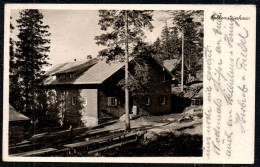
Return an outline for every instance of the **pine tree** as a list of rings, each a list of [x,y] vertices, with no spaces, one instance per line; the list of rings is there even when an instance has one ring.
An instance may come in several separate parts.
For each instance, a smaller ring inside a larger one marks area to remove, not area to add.
[[[178,32],[176,27],[171,27],[169,28],[170,34],[169,44],[170,48],[169,47],[170,58],[168,59],[178,59],[180,54],[181,54],[181,40],[178,36]]]
[[[97,44],[106,46],[107,48],[104,50],[100,51],[100,56],[106,57],[108,61],[113,60],[125,61],[125,87],[124,85],[125,92],[125,96],[126,126],[126,130],[128,131],[130,130],[129,111],[129,94],[130,82],[129,84],[128,58],[130,54],[133,50],[143,39],[145,37],[143,29],[146,28],[151,31],[153,27],[151,23],[152,19],[152,11],[146,10],[143,11],[139,10],[100,10],[99,13],[100,18],[99,23],[101,30],[106,31],[106,33],[100,35],[95,37]]]
[[[179,39],[178,34],[177,28],[175,27],[169,27],[166,25],[165,25],[162,30],[161,34],[161,38],[158,37],[156,41],[153,44],[153,48],[156,53],[155,54],[158,58],[161,61],[179,58],[178,55],[182,54],[181,53],[181,39]]]
[[[21,96],[19,87],[17,86],[18,80],[18,71],[16,65],[16,60],[15,55],[16,57],[15,48],[15,42],[10,35],[9,44],[9,54],[10,58],[9,65],[10,66],[9,73],[9,93],[10,91],[9,98],[9,102],[13,107],[19,111],[21,111],[21,101],[20,103]],[[12,34],[13,33],[14,27],[12,23],[12,16],[10,19],[10,34]]]
[[[154,52],[154,57],[155,55],[157,59],[161,61],[162,61],[162,51],[163,53],[162,48],[162,44],[160,43],[162,43],[160,38],[158,37],[154,43],[152,45],[152,49]]]
[[[171,14],[173,26],[170,28],[174,28],[177,29],[180,34],[183,30],[184,32],[184,58],[185,62],[188,66],[189,72],[194,74],[199,70],[202,68],[201,63],[200,63],[203,56],[203,11],[196,10],[191,10],[185,11],[181,10],[179,11],[169,11],[167,12]]]
[[[129,53],[137,45],[137,42],[143,41],[145,37],[144,33],[142,29],[146,28],[152,31],[153,27],[151,23],[152,19],[152,11],[139,11],[135,10],[131,11],[120,10],[100,10],[99,13],[100,20],[99,21],[99,25],[101,26],[101,30],[106,31],[106,33],[100,35],[95,37],[96,42],[98,45],[102,45],[108,47],[100,52],[99,55],[105,57],[109,60],[120,60],[124,61],[125,47],[125,42],[127,37]],[[127,22],[127,36],[125,35],[126,23]],[[127,12],[127,21],[125,16]]]
[[[14,48],[14,41],[10,36],[9,43],[10,45],[9,49],[10,53],[9,51],[10,55],[10,65],[11,69],[10,67],[10,72],[11,74],[15,71],[13,71],[13,67],[15,63],[15,59],[14,61],[15,57]],[[14,29],[14,25],[13,27],[11,20],[10,22],[10,33],[11,35]],[[12,20],[12,17],[9,19]]]
[[[161,59],[165,60],[166,59],[170,59],[171,56],[170,53],[171,55],[170,50],[171,47],[170,42],[170,32],[168,28],[167,24],[163,27],[161,35],[162,47],[162,52],[163,52],[161,56]]]
[[[35,112],[40,111],[43,106],[43,100],[44,91],[38,87],[42,84],[42,74],[45,72],[41,70],[45,66],[49,65],[48,61],[48,54],[50,47],[49,45],[50,41],[48,38],[51,34],[48,32],[49,26],[43,24],[43,14],[39,10],[33,9],[27,9],[20,12],[20,17],[17,21],[17,26],[19,31],[18,38],[19,39],[16,43],[17,47],[15,57],[15,66],[13,70],[17,72],[17,77],[18,79],[16,85],[19,89],[21,98],[19,99],[20,103],[20,108],[26,115],[30,116],[33,122],[35,122],[36,118]]]
[[[155,52],[160,52],[161,50],[161,41],[159,37],[158,37],[154,43],[153,42],[153,47]]]
[[[149,69],[150,67],[148,62],[151,57],[151,55],[155,55],[155,53],[151,45],[148,44],[144,42],[138,42],[138,44],[134,48],[131,54],[132,58],[133,56],[134,58],[130,64],[134,69],[129,72],[128,84],[128,88],[131,93],[132,96],[135,96],[138,91],[138,93],[145,92],[147,88],[147,85],[150,81],[150,77]],[[125,79],[121,79],[117,85],[121,86],[124,89],[126,87],[125,83]]]

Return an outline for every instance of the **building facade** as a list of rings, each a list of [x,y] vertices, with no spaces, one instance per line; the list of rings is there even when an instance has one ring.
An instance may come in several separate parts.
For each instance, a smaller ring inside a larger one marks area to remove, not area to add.
[[[69,120],[73,120],[70,124],[76,124],[80,122],[85,126],[96,126],[103,120],[111,118],[117,119],[125,113],[125,105],[124,92],[121,86],[118,85],[119,81],[124,78],[124,62],[108,62],[104,60],[92,59],[85,62],[77,62],[63,63],[55,66],[46,73],[47,78],[44,83],[45,89],[48,90],[55,91],[55,98],[54,102],[59,109],[61,119],[64,121]],[[162,65],[156,60],[156,59],[152,58],[149,61],[149,67],[150,81],[144,91],[130,94],[130,112],[133,106],[136,106],[140,114],[145,114],[149,113],[154,114],[163,114],[171,111],[171,84],[172,74]]]

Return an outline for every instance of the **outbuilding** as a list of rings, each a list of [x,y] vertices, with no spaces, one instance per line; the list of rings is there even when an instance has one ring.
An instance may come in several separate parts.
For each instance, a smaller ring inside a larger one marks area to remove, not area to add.
[[[16,111],[14,107],[9,104],[9,142],[10,144],[14,144],[20,142],[24,140],[26,135],[25,134],[29,131],[30,119],[24,115]]]

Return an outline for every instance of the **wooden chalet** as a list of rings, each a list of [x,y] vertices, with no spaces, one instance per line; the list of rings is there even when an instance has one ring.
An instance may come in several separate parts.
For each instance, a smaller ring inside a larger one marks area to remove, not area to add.
[[[193,106],[202,106],[203,104],[203,83],[196,83],[194,84],[193,84],[189,86],[189,90],[184,94],[184,98],[189,99],[190,99],[190,105]]]
[[[201,88],[197,94],[191,98],[191,105],[194,106],[202,106],[203,104],[203,88]]]
[[[14,107],[9,104],[9,142],[10,144],[14,144],[20,142],[25,139],[25,133],[28,132],[29,127],[30,123],[30,119],[22,114],[16,111]]]
[[[49,70],[46,74],[47,78],[44,83],[45,88],[55,90],[59,94],[63,95],[62,105],[58,104],[56,105],[65,106],[68,114],[69,112],[71,117],[79,117],[75,111],[80,110],[81,116],[81,120],[85,126],[96,126],[100,122],[98,121],[109,117],[118,118],[125,113],[125,106],[124,91],[117,83],[124,78],[124,67],[125,63],[117,61],[109,62],[108,61],[95,58],[84,62],[78,61],[58,64]],[[167,113],[171,111],[171,82],[173,75],[158,61],[154,58],[150,57],[148,62],[151,79],[146,90],[143,92],[135,92],[135,95],[130,95],[130,112],[133,106],[136,106],[140,114],[146,113],[159,114]],[[129,66],[129,71],[131,71],[133,61],[130,61]]]
[[[172,82],[173,86],[178,86],[181,82],[181,59],[168,59],[170,60],[165,60],[164,59],[163,64],[167,70],[171,72],[174,76],[173,80]],[[191,73],[190,69],[189,69],[187,64],[185,62],[184,67],[184,75],[187,77],[184,77],[184,83],[188,83],[192,82],[196,80],[196,76],[195,75]]]

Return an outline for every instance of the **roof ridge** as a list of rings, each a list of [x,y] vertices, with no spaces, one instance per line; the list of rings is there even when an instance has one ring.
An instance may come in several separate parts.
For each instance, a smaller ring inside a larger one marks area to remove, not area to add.
[[[73,69],[77,70],[77,68],[81,68],[79,66],[84,66],[84,65],[89,63],[90,64],[97,62],[100,59],[94,58],[92,59],[91,59],[87,61],[76,61],[70,62],[60,63],[54,66],[45,73],[45,75],[51,75],[65,73],[72,72],[72,68]],[[83,68],[85,67],[82,67]]]

